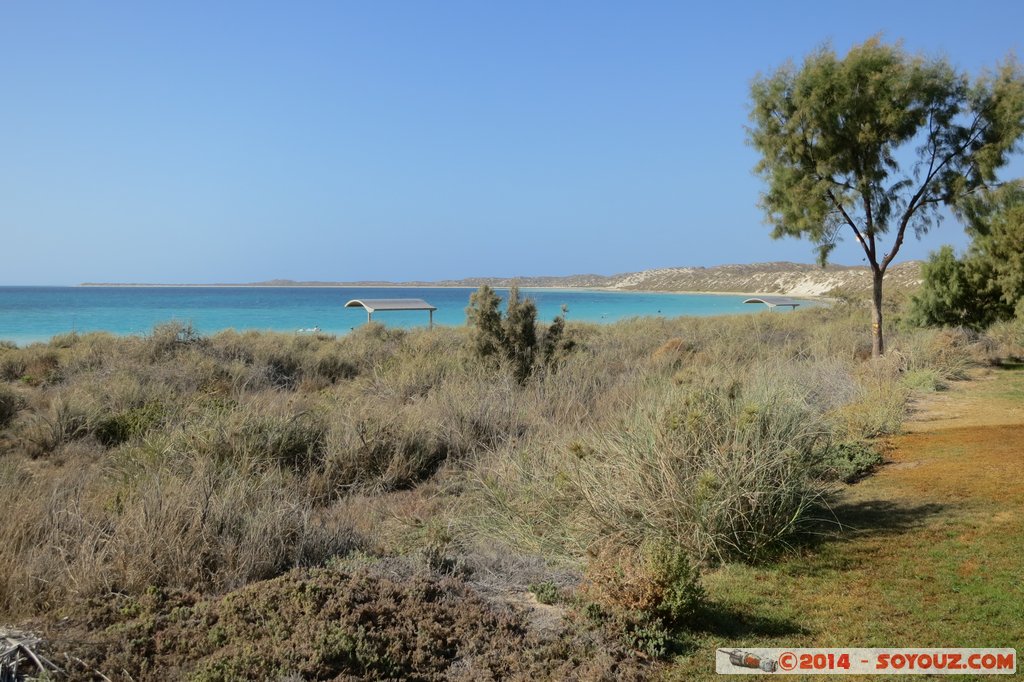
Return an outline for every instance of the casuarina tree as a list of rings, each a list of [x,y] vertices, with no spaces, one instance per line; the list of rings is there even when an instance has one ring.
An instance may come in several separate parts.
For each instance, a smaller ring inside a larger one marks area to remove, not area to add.
[[[882,293],[884,274],[897,255],[908,232],[921,237],[942,218],[942,205],[953,206],[996,180],[996,170],[1005,165],[1024,134],[1024,73],[1013,58],[972,79],[945,60],[909,54],[899,44],[888,45],[875,38],[851,49],[843,59],[827,46],[809,55],[800,67],[789,64],[769,75],[756,77],[751,88],[752,105],[749,140],[761,157],[756,169],[768,185],[761,202],[775,237],[796,236],[814,241],[822,265],[844,233],[857,239],[872,270],[872,311],[873,355],[883,354]]]

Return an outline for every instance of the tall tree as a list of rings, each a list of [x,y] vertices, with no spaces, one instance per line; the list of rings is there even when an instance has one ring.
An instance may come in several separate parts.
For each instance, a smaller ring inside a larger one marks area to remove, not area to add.
[[[849,231],[862,247],[873,274],[872,305],[873,356],[884,353],[882,326],[882,288],[885,272],[898,253],[909,230],[920,237],[941,219],[941,205],[953,205],[996,179],[996,171],[1005,164],[1024,133],[1024,73],[1013,58],[972,80],[944,60],[907,54],[899,44],[887,45],[873,37],[840,59],[829,46],[812,53],[799,68],[789,63],[770,75],[756,77],[751,88],[752,106],[749,140],[762,157],[755,169],[768,184],[760,202],[776,237],[792,236],[808,238],[817,245],[819,260],[823,265],[844,232]],[[882,242],[890,232],[894,233],[887,247]]]

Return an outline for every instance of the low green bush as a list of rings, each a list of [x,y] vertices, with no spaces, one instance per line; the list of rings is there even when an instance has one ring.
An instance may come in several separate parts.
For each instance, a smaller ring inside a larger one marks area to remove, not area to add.
[[[659,602],[654,609],[654,613],[670,624],[680,624],[688,622],[695,616],[705,599],[705,593],[701,585],[699,570],[687,554],[679,547],[661,543],[651,551],[651,574],[657,590],[662,593]]]
[[[556,585],[550,581],[545,581],[529,585],[529,591],[533,593],[539,603],[547,605],[555,604],[559,601],[560,597],[559,591]]]
[[[933,369],[919,369],[910,371],[904,375],[903,380],[904,384],[910,388],[918,391],[931,392],[945,389],[947,385],[937,370]]]
[[[653,659],[663,658],[668,654],[672,643],[672,635],[669,629],[659,618],[640,613],[617,617],[617,624],[621,630],[621,637],[627,645]]]
[[[853,483],[867,475],[883,461],[883,457],[877,450],[867,443],[856,441],[848,441],[834,444],[825,448],[821,456],[813,466],[813,470],[824,479]]]

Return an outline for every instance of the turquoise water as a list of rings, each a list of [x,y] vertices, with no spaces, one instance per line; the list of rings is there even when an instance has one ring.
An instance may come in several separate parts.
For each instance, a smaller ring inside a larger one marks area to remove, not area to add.
[[[343,333],[366,322],[365,310],[343,308],[346,301],[357,298],[422,298],[438,308],[434,315],[435,324],[462,325],[472,288],[319,288],[127,287],[105,288],[81,287],[0,287],[0,339],[23,344],[72,331],[107,331],[117,334],[145,334],[156,324],[173,320],[192,323],[202,335],[230,328],[287,331],[318,327],[327,333]],[[537,302],[540,319],[551,320],[563,304],[569,307],[568,319],[595,322],[610,322],[636,316],[717,315],[759,311],[763,306],[743,305],[741,296],[589,291],[557,289],[523,289],[523,294]],[[374,320],[393,326],[426,326],[426,312],[375,313]],[[504,298],[508,291],[498,290]]]

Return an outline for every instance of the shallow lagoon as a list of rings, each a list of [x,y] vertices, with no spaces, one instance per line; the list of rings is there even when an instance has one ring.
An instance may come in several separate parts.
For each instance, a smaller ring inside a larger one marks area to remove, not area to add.
[[[147,334],[155,324],[174,320],[189,322],[203,335],[230,328],[284,331],[289,332],[316,327],[327,333],[344,333],[367,321],[364,309],[343,307],[348,300],[360,298],[422,298],[438,308],[433,317],[437,325],[462,325],[472,288],[288,287],[0,287],[0,339],[23,343],[48,339],[53,335],[70,332],[107,331],[117,334]],[[565,304],[568,308],[568,319],[602,323],[638,316],[666,316],[738,314],[763,310],[762,306],[743,304],[744,296],[705,294],[679,294],[568,289],[522,289],[522,293],[537,303],[541,320],[551,320]],[[405,327],[426,326],[428,316],[422,312],[377,313],[373,318],[387,325]],[[508,290],[498,290],[503,298]]]

